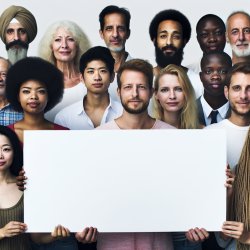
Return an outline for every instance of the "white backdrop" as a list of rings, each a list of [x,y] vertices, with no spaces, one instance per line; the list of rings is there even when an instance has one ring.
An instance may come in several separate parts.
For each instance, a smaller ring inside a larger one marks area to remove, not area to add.
[[[38,33],[36,39],[30,44],[29,55],[37,56],[37,47],[40,40],[49,25],[57,20],[68,19],[76,22],[85,32],[88,36],[93,46],[98,45],[105,45],[99,36],[99,25],[98,16],[101,10],[106,6],[112,4],[128,8],[131,14],[131,34],[130,38],[127,42],[127,51],[135,58],[139,58],[148,59],[151,63],[155,64],[154,55],[154,47],[150,39],[148,32],[149,24],[156,13],[164,9],[173,8],[183,12],[190,20],[192,27],[192,36],[190,41],[187,45],[184,52],[184,65],[197,61],[201,56],[201,51],[196,39],[195,28],[197,22],[201,16],[210,13],[218,15],[225,21],[228,15],[232,12],[238,10],[243,10],[250,13],[250,5],[249,0],[211,0],[207,1],[201,0],[175,0],[170,1],[158,0],[151,1],[133,0],[93,0],[89,1],[83,0],[49,0],[40,1],[34,0],[0,0],[0,13],[9,6],[14,4],[24,6],[32,12],[36,18],[38,25]],[[0,40],[0,55],[6,57],[6,52],[3,44]],[[226,51],[230,53],[230,49],[227,44]]]

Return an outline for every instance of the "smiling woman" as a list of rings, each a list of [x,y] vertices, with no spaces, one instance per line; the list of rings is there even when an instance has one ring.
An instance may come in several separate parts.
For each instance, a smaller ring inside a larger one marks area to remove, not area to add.
[[[86,51],[90,48],[90,43],[86,35],[76,23],[67,20],[55,22],[48,28],[40,42],[38,53],[40,57],[50,62],[56,66],[59,70],[63,72],[64,80],[64,92],[63,97],[60,103],[54,107],[51,111],[46,114],[46,118],[52,122],[54,121],[55,116],[59,111],[73,103],[81,100],[86,93],[86,89],[84,85],[81,81],[81,76],[79,70],[79,64],[80,56]]]

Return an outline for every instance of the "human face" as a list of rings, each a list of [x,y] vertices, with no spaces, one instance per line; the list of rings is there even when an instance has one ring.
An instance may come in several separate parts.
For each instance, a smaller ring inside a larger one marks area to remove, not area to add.
[[[0,171],[3,170],[1,171],[8,169],[11,165],[13,161],[14,154],[12,146],[8,138],[4,135],[0,135]]]
[[[155,97],[156,99],[160,104],[164,111],[165,112],[175,112],[179,113],[182,109],[185,103],[185,98],[183,90],[181,84],[180,84],[177,76],[175,75],[169,74],[165,74],[159,78],[159,85],[158,89],[155,93]]]
[[[5,60],[1,59],[0,60],[0,97],[4,97],[5,95],[5,90],[6,86],[5,82],[8,69],[8,64]]]
[[[204,53],[208,53],[212,51],[216,51],[221,52],[223,51],[225,46],[226,40],[224,27],[222,27],[221,23],[215,19],[207,19],[200,25],[197,31],[197,39],[201,49]]]
[[[90,62],[89,62],[83,73],[84,82],[88,91],[89,92],[97,94],[107,93],[109,85],[113,80],[113,75],[111,76],[109,71],[106,65],[103,61],[99,60],[94,60]]]
[[[48,100],[48,97],[47,90],[44,84],[38,81],[34,80],[28,80],[21,85],[19,92],[19,101],[24,112],[34,114],[38,114],[43,113],[45,108],[46,108]]]
[[[250,74],[246,74],[238,72],[234,74],[233,74],[231,78],[230,86],[229,87],[225,86],[225,95],[226,97],[229,101],[231,107],[232,113],[233,114],[239,116],[245,116],[249,117],[250,115]]]
[[[212,96],[219,96],[224,94],[224,89],[226,78],[227,73],[228,71],[231,67],[221,55],[211,55],[207,56],[207,57],[201,68],[200,77],[204,87],[204,92]]]
[[[152,96],[152,91],[149,87],[148,81],[145,75],[141,72],[130,70],[124,70],[121,75],[120,82],[121,80],[121,86],[120,90],[118,87],[118,94],[120,97],[122,105],[125,111],[126,111],[131,114],[139,114],[144,113],[147,109],[150,99]]]
[[[104,41],[106,45],[111,51],[115,52],[119,52],[124,50],[126,41],[129,37],[130,33],[126,26],[125,18],[122,14],[116,13],[111,13],[113,14],[109,14],[105,15],[104,20],[104,29],[99,31],[101,37]]]
[[[62,27],[60,27],[56,32],[55,34],[51,45],[54,56],[57,61],[64,62],[72,62],[74,59],[76,55],[77,49],[77,45],[75,40],[71,32],[67,30]]]
[[[233,53],[238,57],[241,57],[250,56],[250,19],[245,15],[240,13],[234,15],[229,18],[227,25],[227,40],[230,44],[232,48]]]
[[[182,27],[180,23],[172,20],[165,20],[161,22],[160,23],[158,27],[156,42],[158,48],[161,49],[166,56],[173,56],[175,55],[177,50],[182,49],[185,44],[182,33]]]
[[[21,42],[28,43],[28,35],[25,28],[18,22],[14,23],[10,23],[7,28],[6,31],[5,35],[6,43],[7,44],[16,40],[20,40]]]

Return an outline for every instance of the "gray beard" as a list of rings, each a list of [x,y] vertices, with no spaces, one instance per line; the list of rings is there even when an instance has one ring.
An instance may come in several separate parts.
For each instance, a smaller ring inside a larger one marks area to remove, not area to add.
[[[7,50],[8,58],[12,65],[16,63],[18,61],[22,59],[27,57],[27,53],[28,49],[21,47],[19,48],[9,48],[11,49]]]

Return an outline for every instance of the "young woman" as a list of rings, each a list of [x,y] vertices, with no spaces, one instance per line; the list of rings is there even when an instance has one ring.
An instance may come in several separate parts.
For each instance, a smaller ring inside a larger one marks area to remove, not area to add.
[[[38,55],[42,58],[48,61],[54,65],[63,73],[64,79],[64,93],[61,102],[56,105],[53,109],[46,113],[46,118],[51,121],[54,121],[55,115],[64,108],[76,102],[81,100],[86,93],[86,89],[81,79],[81,75],[79,71],[79,61],[82,54],[87,51],[90,47],[90,43],[86,35],[82,30],[76,23],[66,20],[58,21],[54,23],[48,28],[40,42],[38,51]]]
[[[23,142],[23,130],[61,130],[66,128],[50,122],[44,118],[44,113],[54,107],[61,99],[63,92],[63,77],[61,72],[54,66],[43,59],[33,57],[27,58],[21,60],[12,66],[8,72],[6,82],[6,93],[9,101],[15,110],[24,112],[24,118],[14,124],[9,125],[10,128],[15,131],[20,141]]]
[[[29,238],[28,234],[22,234],[26,231],[27,227],[25,223],[23,223],[23,193],[17,188],[16,183],[16,177],[21,169],[23,164],[23,160],[22,149],[20,145],[19,141],[15,133],[8,128],[0,125],[0,198],[1,196],[0,203],[0,250],[9,250],[16,249],[17,245],[19,250],[29,250],[30,248]]]
[[[154,107],[154,111],[153,111],[155,118],[164,121],[177,128],[184,129],[196,129],[201,127],[199,124],[194,90],[191,84],[185,71],[181,67],[171,64],[166,67],[160,71],[155,80]]]
[[[196,105],[195,97],[195,93],[186,73],[181,67],[171,64],[166,67],[160,71],[155,80],[154,85],[155,89],[153,101],[154,103],[154,108],[153,113],[155,118],[163,121],[177,128],[182,129],[194,129],[201,128],[198,121],[198,115]],[[175,250],[201,250],[201,242],[191,242],[186,239],[185,233],[179,232],[181,233],[173,233],[173,241]],[[203,237],[208,236],[207,231],[200,229]]]

